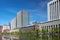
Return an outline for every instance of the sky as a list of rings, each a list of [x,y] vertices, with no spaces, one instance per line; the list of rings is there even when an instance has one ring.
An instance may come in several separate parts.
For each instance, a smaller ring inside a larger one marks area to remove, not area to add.
[[[8,23],[12,21],[12,19],[16,16],[17,12],[21,10],[25,10],[28,11],[29,15],[29,22],[35,21],[42,22],[46,22],[47,20],[47,3],[51,1],[52,0],[0,0],[0,25],[8,24]]]

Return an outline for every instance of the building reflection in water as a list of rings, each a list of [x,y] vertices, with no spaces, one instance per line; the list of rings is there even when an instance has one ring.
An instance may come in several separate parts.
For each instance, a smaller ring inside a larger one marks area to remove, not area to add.
[[[9,38],[2,36],[1,35],[0,40],[18,40],[20,39],[15,39],[11,37]]]
[[[58,35],[40,35],[40,38],[31,39],[29,38],[30,39],[26,38],[19,39],[21,38],[17,39],[11,37],[9,39],[8,37],[0,36],[0,40],[60,40],[60,36]]]

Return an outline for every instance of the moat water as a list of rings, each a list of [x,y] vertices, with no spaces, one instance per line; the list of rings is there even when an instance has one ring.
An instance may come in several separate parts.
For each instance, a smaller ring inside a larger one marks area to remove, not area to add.
[[[0,40],[60,40],[60,35],[40,35],[40,37],[39,38],[33,38],[31,39],[31,38],[20,38],[20,37],[19,38],[13,38],[7,35],[7,36],[2,36],[0,35]],[[8,36],[8,37],[7,37]]]

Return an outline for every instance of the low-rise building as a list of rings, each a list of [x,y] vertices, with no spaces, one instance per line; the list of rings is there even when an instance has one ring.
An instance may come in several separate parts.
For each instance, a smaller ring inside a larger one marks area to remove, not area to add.
[[[37,25],[30,25],[26,27],[22,27],[21,26],[20,31],[23,30],[21,31],[33,30],[38,30],[39,28],[39,26]]]
[[[52,30],[53,28],[54,30],[58,28],[60,31],[60,19],[58,20],[50,21],[42,23],[39,24],[39,29],[43,30],[44,29],[48,29],[48,31]]]
[[[3,27],[1,25],[0,27],[0,33],[2,33],[2,31]]]
[[[13,29],[15,30],[10,30],[10,32],[19,32],[19,29]]]
[[[2,33],[3,32],[9,32],[10,30],[10,26],[8,25],[3,25]]]

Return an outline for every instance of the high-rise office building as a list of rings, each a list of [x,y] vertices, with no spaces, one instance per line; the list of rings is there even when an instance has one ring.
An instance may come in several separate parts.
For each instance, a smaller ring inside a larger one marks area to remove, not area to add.
[[[24,27],[28,25],[29,18],[28,15],[29,17],[28,13],[29,12],[27,12],[23,10],[24,11],[20,11],[17,13],[17,17],[15,18],[17,18],[16,22],[17,24],[16,23],[17,28]]]
[[[48,3],[48,21],[51,21],[60,19],[60,0],[52,0],[52,1]]]
[[[11,30],[16,29],[16,17],[12,19],[11,24]]]

